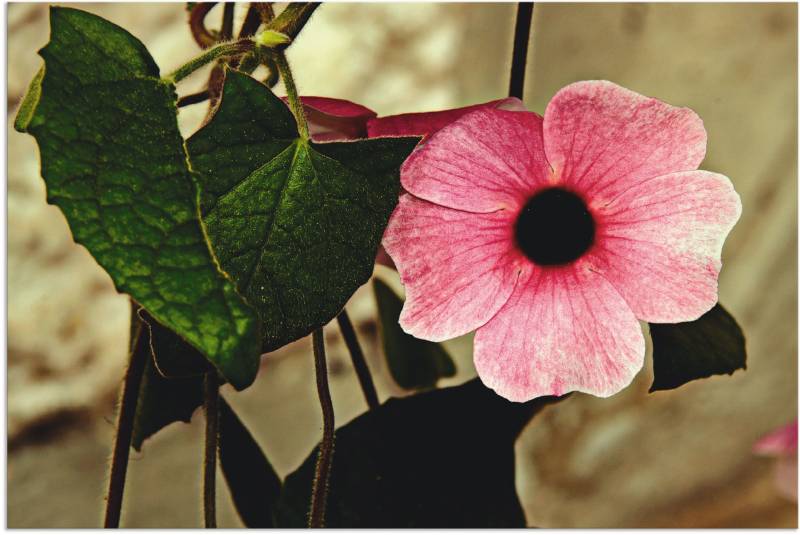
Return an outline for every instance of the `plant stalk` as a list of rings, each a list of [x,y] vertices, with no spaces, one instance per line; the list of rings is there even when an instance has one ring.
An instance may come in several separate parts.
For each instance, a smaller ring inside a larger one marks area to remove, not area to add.
[[[204,390],[205,400],[204,404],[205,420],[205,442],[203,472],[203,492],[204,520],[206,528],[216,528],[216,469],[219,433],[219,383],[215,370],[205,373]]]
[[[336,317],[344,339],[350,353],[354,368],[356,372],[361,388],[370,410],[377,408],[380,404],[377,394],[375,386],[353,325],[346,310],[343,309],[341,313]]]
[[[197,70],[209,63],[224,56],[231,56],[241,54],[253,49],[254,43],[249,40],[244,40],[233,43],[224,43],[209,49],[199,56],[191,60],[177,69],[165,78],[175,83],[185,78]]]
[[[309,131],[304,109],[300,100],[288,62],[285,53],[281,50],[276,50],[272,53],[279,73],[284,82],[290,107],[295,117],[300,135],[305,140],[309,139]]]
[[[148,336],[144,332],[142,322],[137,315],[136,308],[132,301],[131,314],[131,337],[129,365],[124,380],[120,401],[116,435],[112,457],[104,523],[104,528],[118,528],[120,522],[122,503],[136,411],[140,387],[146,365],[146,360],[149,355],[149,343]]]
[[[317,388],[323,415],[323,434],[319,449],[313,482],[310,508],[308,523],[308,528],[324,528],[325,521],[326,504],[334,446],[334,436],[335,426],[333,405],[329,390],[324,342],[323,328],[318,328],[313,332],[312,336]]]
[[[518,2],[517,9],[511,71],[509,89],[509,96],[523,99],[526,67],[531,25],[534,6],[534,2]]]

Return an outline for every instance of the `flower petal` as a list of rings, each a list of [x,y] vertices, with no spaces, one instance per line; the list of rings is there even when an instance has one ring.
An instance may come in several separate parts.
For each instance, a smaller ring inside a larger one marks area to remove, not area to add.
[[[500,309],[512,293],[523,258],[513,247],[511,222],[508,213],[503,211],[479,215],[447,208],[403,194],[391,218],[383,239],[383,245],[396,264],[406,291],[406,301],[400,317],[400,324],[406,332],[420,338],[433,341],[441,341],[465,334],[484,324]]]
[[[798,421],[796,420],[791,423],[774,430],[757,441],[753,448],[753,452],[760,455],[781,456],[795,456],[798,450]]]
[[[307,96],[300,96],[307,119],[311,136],[314,141],[334,141],[358,139],[367,138],[367,121],[377,115],[374,111],[361,105],[346,100],[323,97]],[[286,96],[281,99],[287,101]]]
[[[512,112],[494,109],[481,109],[470,113],[434,134],[429,141],[414,151],[401,168],[401,180],[403,187],[413,195],[450,208],[480,213],[519,208],[536,187],[550,182],[551,174],[543,152],[541,117],[531,112]]]
[[[643,364],[645,345],[640,325],[623,299],[604,278],[590,271],[584,263],[579,262],[560,268],[534,269],[522,275],[514,292],[506,304],[491,320],[478,330],[474,342],[474,361],[479,376],[486,385],[510,401],[525,401],[544,395],[559,395],[575,390],[603,397],[615,394],[630,383]]]
[[[514,97],[506,98],[485,103],[454,109],[433,112],[413,113],[402,114],[370,119],[367,125],[369,137],[390,136],[429,136],[470,112],[485,108],[494,109],[500,109],[512,111],[526,111],[522,101]]]
[[[706,133],[701,119],[691,109],[674,107],[655,99],[646,97],[607,81],[588,81],[574,83],[563,88],[555,95],[546,108],[544,119],[544,142],[547,159],[562,181],[590,197],[612,198],[638,180],[680,171],[696,170],[705,156]]]
[[[596,244],[589,256],[594,267],[608,279],[625,299],[639,319],[656,323],[675,323],[695,320],[714,306],[718,299],[717,286],[723,242],[741,213],[741,202],[729,179],[722,175],[704,171],[691,171],[652,178],[631,187],[604,206],[592,205],[598,220]]]

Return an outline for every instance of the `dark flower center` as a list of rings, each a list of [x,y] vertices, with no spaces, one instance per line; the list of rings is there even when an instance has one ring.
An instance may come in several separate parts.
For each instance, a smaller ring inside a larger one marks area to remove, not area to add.
[[[542,265],[557,265],[570,263],[580,257],[593,244],[595,233],[595,223],[586,205],[581,198],[573,193],[560,188],[551,188],[540,191],[530,198],[518,217],[515,228],[515,235],[518,247],[535,263]]]

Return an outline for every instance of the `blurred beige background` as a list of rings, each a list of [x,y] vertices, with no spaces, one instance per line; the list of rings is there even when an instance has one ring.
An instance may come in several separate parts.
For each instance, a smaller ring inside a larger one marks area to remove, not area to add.
[[[710,146],[703,168],[729,175],[743,199],[744,213],[725,246],[720,299],[739,320],[748,339],[748,371],[699,381],[670,392],[648,395],[650,363],[626,392],[606,400],[579,395],[551,408],[528,426],[517,446],[517,484],[530,526],[551,527],[797,527],[797,507],[779,496],[772,486],[772,461],[751,455],[752,442],[769,430],[797,417],[797,7],[793,4],[536,4],[524,103],[540,114],[556,89],[579,79],[607,79],[670,103],[694,108],[705,121]],[[116,294],[108,277],[84,249],[75,245],[60,211],[46,204],[35,142],[10,128],[18,102],[41,60],[35,53],[49,38],[46,5],[8,4],[8,527],[94,527],[100,524],[116,394],[125,366],[128,313],[126,298]],[[506,96],[515,6],[509,4],[338,4],[322,5],[288,53],[302,94],[349,98],[385,114],[456,107]],[[265,358],[257,384],[242,394],[227,393],[282,476],[297,466],[320,436],[309,343],[301,341]],[[196,415],[192,425],[173,424],[132,457],[122,523],[128,527],[188,527],[200,525],[199,495],[202,417]],[[186,29],[184,4],[80,4],[129,30],[146,44],[165,73],[198,53]],[[331,380],[338,424],[346,423],[366,408],[336,328],[329,330]],[[348,307],[359,325],[381,397],[397,395],[376,344],[371,295],[368,286],[357,293]],[[449,344],[458,357],[459,375],[448,384],[474,377],[468,339]],[[223,484],[218,497],[222,526],[240,526]],[[181,110],[181,128],[190,135],[206,111],[203,104]],[[182,94],[200,88],[204,74],[187,79]],[[378,275],[397,285],[396,274],[379,267]],[[218,7],[208,19],[211,27],[220,16]]]

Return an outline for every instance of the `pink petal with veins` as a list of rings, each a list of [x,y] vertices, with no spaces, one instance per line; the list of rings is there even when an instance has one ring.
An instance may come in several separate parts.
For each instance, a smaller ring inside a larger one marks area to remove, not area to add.
[[[548,104],[544,117],[545,152],[548,160],[563,183],[583,192],[595,202],[608,201],[644,179],[675,172],[695,170],[704,158],[706,145],[706,133],[701,119],[691,109],[674,107],[656,99],[646,97],[607,81],[585,81],[571,84],[561,89]]]
[[[613,284],[640,320],[658,323],[675,323],[695,320],[714,306],[718,299],[717,282],[721,264],[723,242],[741,214],[741,202],[729,179],[722,175],[704,171],[690,171],[665,175],[640,181],[610,201],[590,201],[597,227],[595,245],[589,256],[594,268]]]
[[[543,153],[542,117],[530,112],[514,112],[492,109],[482,109],[468,114],[435,134],[427,142],[412,153],[401,168],[401,182],[405,190],[416,196],[441,205],[461,210],[484,213],[504,209],[514,211],[520,208],[533,191],[549,184],[552,177]]]
[[[509,235],[511,226],[510,213],[503,211],[478,215],[444,207],[404,194],[393,214],[383,238],[383,245],[396,264],[406,291],[406,300],[400,319],[400,324],[406,332],[423,339],[439,341],[462,335],[481,326],[499,310],[512,293],[523,259],[513,246]]]
[[[513,294],[496,316],[478,330],[474,342],[474,362],[481,380],[500,395],[512,401],[525,401],[544,395],[560,395],[575,390],[603,397],[610,396],[628,385],[643,365],[645,346],[641,328],[633,313],[614,287],[601,276],[591,271],[585,263],[579,261],[566,267],[544,269],[530,266],[521,276]]]

